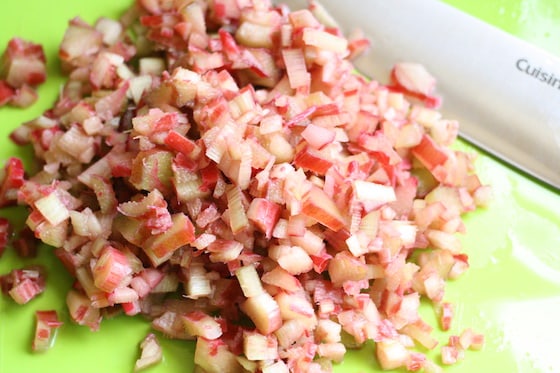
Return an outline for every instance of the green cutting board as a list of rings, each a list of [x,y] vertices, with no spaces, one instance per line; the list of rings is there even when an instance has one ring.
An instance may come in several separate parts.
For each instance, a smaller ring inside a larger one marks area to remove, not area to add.
[[[446,299],[456,303],[456,318],[451,332],[458,333],[467,326],[486,335],[486,345],[482,351],[467,352],[465,360],[455,366],[445,368],[447,372],[460,373],[483,372],[523,373],[560,372],[559,344],[560,324],[560,195],[481,153],[476,164],[484,181],[493,185],[496,199],[489,208],[472,213],[466,217],[467,233],[462,238],[472,266],[466,275],[448,285]],[[131,371],[139,350],[138,344],[149,330],[149,324],[140,318],[119,317],[103,321],[100,331],[95,333],[71,323],[65,308],[65,295],[72,281],[48,250],[43,250],[38,258],[25,261],[16,258],[11,249],[0,259],[0,275],[21,264],[44,263],[50,268],[47,291],[28,305],[18,306],[5,297],[0,297],[0,373],[41,372],[119,373]],[[40,99],[32,108],[24,109],[0,108],[0,163],[12,155],[22,155],[26,152],[13,145],[6,136],[21,122],[36,117],[52,105],[63,78],[59,74],[56,59],[57,48],[69,19],[78,15],[90,22],[101,16],[117,16],[129,5],[131,0],[59,0],[55,2],[40,0],[3,1],[0,7],[0,49],[13,36],[18,36],[43,44],[47,53],[49,72],[48,82],[39,89]],[[560,56],[560,2],[556,0],[447,0],[450,4],[546,49]],[[56,309],[65,323],[59,331],[55,346],[45,354],[33,354],[30,350],[34,325],[34,311],[40,309]],[[191,372],[194,349],[191,343],[162,339],[165,361],[147,372]],[[349,353],[345,361],[336,367],[336,372],[377,372],[381,370],[373,358],[373,346]],[[428,321],[435,323],[433,312],[427,306],[422,311]],[[22,220],[22,215],[11,209],[2,215]],[[439,333],[438,338],[445,344],[449,334]],[[457,144],[475,152],[464,143]],[[438,361],[437,351],[430,355]]]

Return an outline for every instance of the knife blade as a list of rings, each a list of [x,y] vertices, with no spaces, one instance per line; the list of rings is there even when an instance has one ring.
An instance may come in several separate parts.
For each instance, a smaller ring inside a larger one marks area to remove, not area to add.
[[[422,63],[438,81],[437,92],[444,100],[440,110],[445,117],[459,120],[461,137],[514,167],[543,181],[555,190],[560,190],[560,58],[553,55],[438,0],[320,0],[321,4],[336,20],[346,34],[358,27],[372,43],[371,51],[355,61],[357,70],[385,84],[395,63],[403,61]],[[284,0],[293,9],[303,8],[308,2],[300,0]]]

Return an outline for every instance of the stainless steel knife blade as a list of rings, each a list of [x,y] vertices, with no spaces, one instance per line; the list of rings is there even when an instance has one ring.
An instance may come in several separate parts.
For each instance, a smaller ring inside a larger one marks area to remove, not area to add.
[[[441,110],[445,116],[459,120],[461,137],[517,168],[547,183],[555,190],[560,190],[560,58],[544,51],[505,32],[437,0],[319,0],[346,33],[359,27],[372,42],[371,51],[356,62],[357,68],[366,75],[385,83],[390,75],[390,70],[397,61],[417,62],[423,64],[438,81],[437,92],[443,99]],[[305,7],[308,2],[299,0],[282,0],[293,9]]]

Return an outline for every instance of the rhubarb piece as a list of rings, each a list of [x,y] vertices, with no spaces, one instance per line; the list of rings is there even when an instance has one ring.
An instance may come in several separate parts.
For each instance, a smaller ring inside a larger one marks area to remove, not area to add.
[[[85,295],[75,290],[70,290],[67,295],[66,301],[69,313],[72,320],[79,325],[84,325],[89,327],[93,331],[98,331],[102,317],[99,308],[92,305],[92,301]]]
[[[255,361],[265,361],[278,359],[279,356],[277,339],[271,335],[263,335],[259,333],[251,332],[245,332],[243,338],[244,354],[248,360]]]
[[[44,82],[47,76],[45,55],[42,46],[16,37],[9,41],[6,49],[0,58],[0,106],[7,104],[20,107],[26,107],[32,105],[38,98],[35,88]]]
[[[152,150],[138,153],[132,164],[132,171],[129,180],[138,190],[152,191],[158,189],[164,194],[168,193],[171,187],[172,165],[173,156],[170,152],[157,150]]]
[[[53,226],[55,226],[67,220],[70,216],[69,211],[57,195],[57,194],[53,192],[44,197],[39,198],[35,202],[35,207],[40,214]]]
[[[244,296],[248,298],[258,296],[264,292],[259,275],[253,265],[248,265],[237,269],[235,273],[241,287]]]
[[[127,285],[131,280],[130,276],[132,272],[132,269],[126,256],[122,252],[111,246],[106,246],[97,260],[92,270],[95,286],[105,292],[109,293],[115,290],[116,288]]]
[[[281,208],[279,205],[262,198],[256,198],[251,201],[247,214],[248,219],[260,230],[264,233],[267,238],[271,238],[273,230],[280,217],[281,212]]]
[[[277,303],[271,295],[265,292],[249,298],[242,304],[241,308],[249,317],[253,322],[258,330],[263,334],[270,334],[279,328],[282,324],[282,320],[279,307]]]
[[[26,41],[20,38],[13,38],[8,43],[6,50],[0,59],[0,79],[4,80],[11,86],[18,89],[24,85],[36,86],[42,83],[46,80],[46,59],[41,45]]]
[[[36,321],[35,334],[31,349],[35,352],[44,352],[51,348],[56,338],[56,331],[63,323],[58,318],[57,312],[53,309],[48,311],[36,311]]]
[[[402,62],[396,64],[391,72],[391,76],[394,82],[398,87],[403,89],[407,93],[419,98],[425,100],[427,106],[432,107],[436,107],[439,105],[440,99],[434,96],[433,95],[436,83],[434,78],[425,68],[425,67],[417,63]]]
[[[36,102],[39,98],[38,94],[34,88],[26,84],[25,84],[20,87],[16,89],[14,93],[9,102],[12,106],[16,107],[25,108],[30,106]]]
[[[448,302],[444,302],[441,304],[439,320],[440,322],[440,326],[442,330],[446,331],[450,329],[454,314],[454,308],[452,304]]]
[[[7,160],[0,178],[1,179],[0,200],[0,207],[11,205],[16,203],[18,189],[23,185],[25,172],[24,170],[22,161],[18,158],[11,157]]]
[[[412,150],[413,153],[427,169],[431,171],[435,170],[437,166],[443,165],[448,159],[448,155],[428,136],[424,135],[421,142],[416,146]]]
[[[347,225],[344,217],[334,202],[324,191],[317,187],[312,187],[308,193],[304,196],[302,209],[302,213],[316,220],[333,231],[338,231]]]
[[[75,18],[70,21],[59,48],[59,56],[62,61],[78,66],[82,64],[86,58],[93,56],[100,50],[103,40],[103,34],[92,26],[88,24],[80,18]]]
[[[4,105],[9,104],[13,99],[16,93],[14,88],[13,88],[6,82],[4,80],[0,80],[0,107]]]
[[[143,248],[146,253],[152,262],[154,266],[157,266],[170,258],[177,249],[194,241],[195,237],[194,226],[188,217],[180,212],[171,217],[172,221],[172,225],[169,229],[162,233],[151,237],[144,243]]]
[[[214,318],[200,311],[193,311],[188,314],[183,316],[183,322],[185,326],[186,332],[194,336],[198,336],[210,340],[214,340],[220,337],[223,333],[222,328],[219,322]]]
[[[162,361],[163,357],[162,349],[154,333],[149,333],[140,344],[141,351],[141,355],[139,359],[135,362],[134,370],[135,372],[143,370],[149,367],[157,364]]]
[[[12,270],[10,273],[0,276],[0,283],[3,293],[10,296],[17,304],[25,304],[27,303],[42,293],[45,289],[45,269],[40,266],[30,266]]]
[[[383,370],[390,370],[399,368],[405,366],[410,354],[408,350],[397,340],[384,340],[376,343],[376,355],[381,366]]]
[[[194,362],[203,369],[208,372],[225,372],[240,373],[243,371],[241,366],[236,358],[236,355],[230,351],[228,347],[223,341],[217,340],[208,340],[204,338],[198,338],[196,344],[195,351]]]

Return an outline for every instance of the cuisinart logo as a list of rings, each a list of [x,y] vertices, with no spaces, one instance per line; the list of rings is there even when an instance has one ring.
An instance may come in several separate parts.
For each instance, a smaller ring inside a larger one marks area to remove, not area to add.
[[[527,58],[521,58],[516,61],[516,66],[518,70],[548,85],[557,89],[560,89],[560,77],[555,76],[552,72],[544,70],[541,67],[533,65],[531,63]]]

